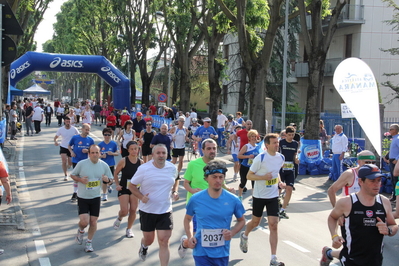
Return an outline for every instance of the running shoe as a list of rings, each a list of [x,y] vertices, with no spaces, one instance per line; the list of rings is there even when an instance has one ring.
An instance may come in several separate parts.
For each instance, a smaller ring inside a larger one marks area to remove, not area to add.
[[[248,237],[246,240],[244,237],[244,232],[241,232],[240,237],[240,248],[243,253],[247,253],[248,249]]]
[[[270,266],[285,266],[285,265],[284,263],[277,260],[277,258],[275,258],[270,261]]]
[[[71,200],[72,202],[77,201],[77,194],[78,193],[74,192],[71,198]]]
[[[148,248],[144,248],[142,244],[140,246],[139,252],[139,256],[142,261],[145,261],[146,260]]]
[[[1,256],[4,252],[4,249],[0,249],[0,254]]]
[[[64,178],[64,181],[68,181],[68,179],[66,175]]]
[[[323,246],[322,253],[322,257],[320,261],[320,266],[327,266],[331,264],[329,263],[333,260],[331,259],[327,256],[327,252],[332,249],[326,246],[324,248]]]
[[[181,259],[182,257],[182,260],[185,256],[187,251],[187,248],[184,248],[183,244],[184,242],[187,238],[187,236],[185,235],[183,235],[180,240],[180,244],[178,248],[178,253]]]
[[[289,219],[289,217],[286,213],[285,210],[281,210],[279,213],[279,215],[280,219],[284,218],[285,219]]]
[[[134,238],[134,233],[133,235],[132,229],[126,229],[126,237],[129,238]]]
[[[84,233],[84,230],[82,233],[78,228],[77,234],[75,238],[76,242],[80,245],[82,245]]]
[[[245,186],[243,189],[243,193],[244,193],[248,190],[247,189]]]
[[[233,177],[233,182],[236,182],[237,180],[237,175],[235,173]]]
[[[93,252],[94,250],[92,246],[92,243],[90,242],[86,242],[85,248],[85,252]]]
[[[107,194],[102,194],[102,201],[107,201],[108,199],[107,198]]]
[[[108,188],[108,192],[109,194],[112,193],[113,189],[112,186],[109,186]]]
[[[121,222],[122,221],[118,219],[120,218],[116,218],[115,222],[114,220],[113,228],[116,230],[118,230],[120,226]]]

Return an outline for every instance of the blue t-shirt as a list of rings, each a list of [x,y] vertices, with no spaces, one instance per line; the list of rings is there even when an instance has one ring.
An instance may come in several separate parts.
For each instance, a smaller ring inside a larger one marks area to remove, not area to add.
[[[76,155],[76,156],[71,158],[73,163],[77,163],[80,161],[88,158],[88,153],[83,153],[82,151],[83,149],[87,149],[92,145],[94,144],[94,140],[89,136],[85,137],[85,138],[80,135],[74,135],[71,139],[69,143],[69,146],[71,146],[73,150],[73,151]]]
[[[169,133],[168,133],[165,135],[159,133],[153,137],[151,143],[152,144],[154,145],[159,144],[163,144],[166,146],[168,154],[168,160],[171,159],[170,150],[170,148],[172,140],[172,135]]]
[[[202,141],[210,137],[211,134],[216,135],[218,134],[214,128],[215,127],[210,126],[207,128],[206,128],[203,126],[201,126],[195,131],[194,136],[203,138],[202,139],[201,142],[202,144]]]
[[[225,246],[215,247],[202,247],[201,236],[201,229],[226,229],[230,230],[232,218],[233,214],[237,219],[242,217],[245,213],[245,210],[242,204],[239,200],[237,196],[223,189],[220,197],[215,199],[210,197],[207,189],[194,194],[189,201],[186,207],[186,214],[193,216],[195,215],[197,223],[197,231],[195,236],[197,240],[197,243],[192,254],[195,256],[207,256],[211,258],[220,258],[229,256],[230,245],[230,241],[225,241]]]
[[[100,148],[101,155],[109,151],[114,152],[115,152],[118,150],[118,146],[116,142],[112,140],[107,144],[103,141],[98,144],[98,145]],[[115,156],[106,154],[106,158],[101,158],[101,160],[102,160],[108,164],[110,166],[115,166]]]

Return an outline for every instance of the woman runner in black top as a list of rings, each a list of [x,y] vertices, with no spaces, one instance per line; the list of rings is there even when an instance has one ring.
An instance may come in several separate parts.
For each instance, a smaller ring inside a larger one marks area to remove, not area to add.
[[[140,141],[142,145],[142,154],[144,162],[144,163],[152,159],[152,150],[150,147],[151,142],[153,138],[156,134],[155,130],[152,129],[152,125],[151,121],[147,121],[146,124],[146,129],[141,131],[140,134]]]
[[[131,192],[128,188],[131,179],[136,172],[138,167],[144,162],[138,158],[140,147],[137,142],[133,141],[129,141],[126,146],[129,153],[127,157],[122,158],[119,162],[115,170],[114,179],[118,193],[118,197],[120,204],[120,210],[116,219],[112,227],[116,230],[119,229],[122,219],[129,214],[128,219],[128,223],[126,231],[126,237],[130,238],[134,237],[132,230],[133,224],[136,218],[136,213],[138,205],[138,200]],[[122,172],[120,181],[118,177],[119,172]]]

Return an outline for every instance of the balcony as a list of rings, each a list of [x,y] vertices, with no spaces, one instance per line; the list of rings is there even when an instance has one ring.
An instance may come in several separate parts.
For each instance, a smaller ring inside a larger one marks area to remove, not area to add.
[[[337,22],[338,28],[346,27],[350,26],[363,24],[365,23],[364,16],[364,5],[345,5],[339,17]],[[327,27],[330,20],[331,16],[326,16],[322,21],[322,25],[323,27]],[[311,29],[311,15],[310,14],[306,16],[306,21],[308,29],[308,30]]]
[[[326,77],[332,77],[334,74],[335,70],[339,64],[343,59],[341,58],[334,58],[330,59],[326,59],[326,63],[324,75]],[[298,78],[307,77],[309,76],[308,62],[299,62],[295,64],[295,70],[293,73],[294,77]]]

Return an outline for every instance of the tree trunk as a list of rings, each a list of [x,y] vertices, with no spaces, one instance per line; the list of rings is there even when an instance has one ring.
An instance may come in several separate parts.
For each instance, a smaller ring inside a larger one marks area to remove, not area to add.
[[[217,52],[219,44],[222,39],[223,35],[218,36],[214,36],[211,40],[208,41],[209,48],[208,46],[208,80],[210,92],[210,99],[209,103],[210,117],[212,121],[212,126],[217,128],[217,113],[219,106],[222,89],[219,82],[223,66],[216,60],[217,56]]]
[[[180,104],[181,110],[190,110],[190,103],[191,89],[190,68],[190,62],[191,58],[182,58],[181,70],[180,87]]]
[[[323,82],[325,63],[325,55],[313,60],[309,60],[309,72],[307,94],[306,112],[306,116],[305,123],[306,127],[304,138],[307,139],[319,139],[319,126],[321,102],[321,91],[323,86]],[[316,130],[310,130],[312,129],[318,129]]]
[[[252,80],[251,84],[250,93],[251,104],[250,109],[250,114],[249,119],[252,120],[254,129],[256,129],[259,133],[263,134],[266,132],[265,123],[265,106],[264,108],[265,103],[266,93],[265,94],[267,72],[264,67],[258,64],[252,68],[251,76],[250,80]]]
[[[243,113],[245,109],[246,90],[247,84],[247,75],[246,71],[242,68],[241,70],[240,68],[241,75],[241,79],[239,87],[238,104],[238,111],[242,112]]]

